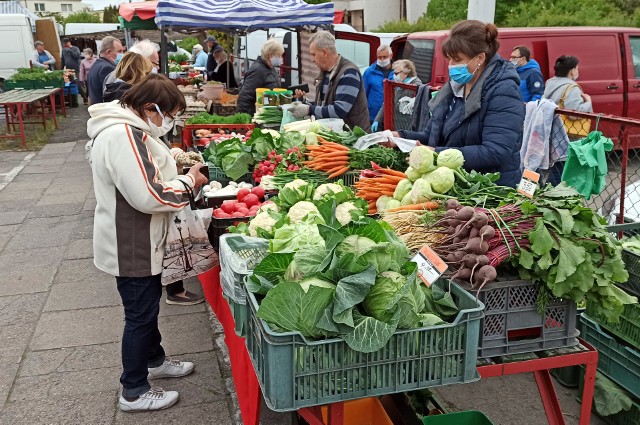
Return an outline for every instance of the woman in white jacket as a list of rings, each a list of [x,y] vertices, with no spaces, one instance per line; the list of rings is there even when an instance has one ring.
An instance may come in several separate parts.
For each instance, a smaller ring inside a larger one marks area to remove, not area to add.
[[[140,83],[133,86],[121,100],[95,105],[89,108],[91,116],[87,126],[91,148],[91,159],[96,205],[94,224],[94,262],[97,268],[115,276],[125,311],[125,325],[122,343],[123,372],[120,379],[123,389],[118,403],[122,411],[156,410],[170,407],[178,401],[178,393],[151,387],[147,378],[178,377],[191,373],[194,367],[193,363],[177,361],[165,356],[158,327],[159,304],[162,292],[161,275],[168,226],[171,215],[188,205],[187,191],[206,183],[206,178],[198,171],[202,164],[192,167],[187,175],[178,176],[175,162],[166,144],[158,139],[170,130],[174,117],[185,109],[186,105],[183,95],[172,82],[162,75],[151,74]]]

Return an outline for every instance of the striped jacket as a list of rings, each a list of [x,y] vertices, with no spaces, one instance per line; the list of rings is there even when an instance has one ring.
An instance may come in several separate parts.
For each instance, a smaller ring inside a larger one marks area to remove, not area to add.
[[[92,171],[96,203],[93,244],[94,248],[94,262],[97,268],[114,276],[139,277],[161,274],[169,222],[173,213],[189,205],[185,187],[192,188],[194,183],[190,176],[178,176],[175,162],[166,144],[149,136],[149,125],[131,111],[119,105],[117,101],[90,106],[89,110],[91,117],[86,127],[90,138]]]

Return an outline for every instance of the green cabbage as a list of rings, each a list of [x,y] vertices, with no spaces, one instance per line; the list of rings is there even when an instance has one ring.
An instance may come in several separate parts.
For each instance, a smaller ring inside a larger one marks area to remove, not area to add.
[[[317,225],[303,222],[296,224],[285,224],[274,232],[274,237],[270,242],[270,247],[272,252],[291,252],[293,253],[306,246],[316,246],[320,249],[325,249],[325,240],[321,237]]]
[[[406,194],[409,193],[413,185],[410,179],[402,179],[397,185],[393,195],[393,198],[399,201],[401,201]]]
[[[438,168],[432,172],[427,176],[426,181],[430,184],[433,191],[440,194],[445,194],[450,191],[453,187],[455,183],[455,174],[453,170],[449,168],[443,166]]]
[[[401,204],[400,200],[395,199],[391,199],[387,202],[386,206],[387,210],[397,208],[401,206]]]
[[[425,146],[418,146],[411,150],[409,158],[409,163],[411,167],[412,167],[421,174],[434,170],[436,168],[434,164],[435,160],[435,152],[431,149]]]
[[[363,306],[366,312],[374,318],[383,322],[388,323],[392,320],[395,312],[395,307],[402,295],[401,290],[406,282],[406,278],[402,274],[391,271],[380,273],[376,279],[375,283],[363,301]]]
[[[386,210],[388,201],[392,198],[386,195],[381,195],[376,201],[376,208],[378,212],[382,212]]]

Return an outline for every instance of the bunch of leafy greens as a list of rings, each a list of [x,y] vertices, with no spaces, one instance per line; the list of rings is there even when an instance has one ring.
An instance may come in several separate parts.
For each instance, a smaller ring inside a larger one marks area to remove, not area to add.
[[[265,160],[270,152],[275,151],[281,154],[285,153],[287,150],[296,147],[301,148],[305,143],[305,137],[302,133],[295,131],[280,133],[274,130],[254,129],[248,142],[254,146],[254,156],[257,161]]]
[[[223,170],[226,175],[233,180],[237,180],[249,172],[255,163],[253,152],[253,145],[248,142],[243,142],[237,138],[233,138],[217,144],[211,143],[203,153],[203,156],[207,162]]]
[[[202,112],[195,115],[187,120],[187,124],[247,124],[251,123],[251,115],[244,113],[239,113],[229,116],[221,116],[214,114],[210,114],[206,112]]]
[[[548,186],[537,194],[535,198],[521,202],[520,207],[524,214],[530,216],[537,216],[535,227],[527,236],[531,244],[530,249],[522,249],[514,261],[523,279],[546,284],[552,295],[561,298],[568,298],[578,302],[586,300],[594,305],[602,316],[616,323],[626,304],[634,303],[638,300],[619,288],[614,284],[626,282],[629,276],[621,257],[622,245],[607,231],[606,221],[592,210],[584,205],[583,199],[576,190],[562,184],[556,187]]]
[[[449,317],[458,311],[449,294],[448,298],[441,289],[437,292],[419,283],[416,264],[408,261],[409,253],[406,247],[397,237],[388,224],[365,217],[341,227],[331,216],[330,200],[322,200],[318,210],[326,215],[326,224],[300,223],[281,227],[271,242],[272,252],[256,267],[247,283],[247,289],[263,296],[257,315],[277,331],[297,331],[307,338],[341,337],[354,351],[372,352],[384,347],[396,330],[414,328],[442,323],[442,317]]]

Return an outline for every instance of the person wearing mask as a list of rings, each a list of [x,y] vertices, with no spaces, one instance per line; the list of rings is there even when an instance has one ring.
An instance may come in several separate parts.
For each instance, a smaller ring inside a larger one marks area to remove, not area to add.
[[[127,52],[123,57],[116,67],[115,72],[115,81],[106,85],[103,95],[104,102],[110,102],[114,100],[120,100],[132,86],[142,81],[153,70],[153,64],[141,55],[133,52]]]
[[[203,46],[199,44],[194,45],[194,67],[199,68],[206,68],[208,57],[207,53],[205,52],[204,51]]]
[[[90,104],[97,104],[103,102],[103,93],[105,80],[110,73],[114,71],[117,64],[122,58],[124,49],[122,43],[116,38],[111,36],[103,37],[99,57],[92,66],[87,79],[87,85]]]
[[[56,60],[45,48],[44,42],[40,41],[36,41],[34,44],[35,50],[32,57],[31,62],[32,67],[40,68],[44,68],[50,70],[55,69]]]
[[[284,47],[280,42],[273,38],[266,41],[261,48],[261,55],[255,60],[246,73],[240,91],[237,103],[237,109],[239,113],[247,113],[253,115],[256,109],[256,89],[261,88],[265,88],[272,89],[280,87],[280,77],[276,69],[283,64]]]
[[[540,100],[545,90],[544,78],[539,65],[531,56],[530,50],[524,46],[516,46],[511,53],[510,61],[516,69],[520,77],[520,87],[522,95],[522,100],[526,103],[532,101]]]
[[[87,80],[89,72],[96,59],[91,48],[87,48],[83,50],[84,55],[84,59],[80,62],[79,85],[80,93],[83,99],[83,101],[86,105],[88,102],[88,97]]]
[[[543,98],[551,100],[557,105],[562,105],[563,108],[583,112],[593,112],[593,107],[591,97],[583,92],[582,88],[576,82],[579,76],[579,61],[576,57],[563,55],[558,58],[554,65],[555,76],[551,78],[547,81]],[[564,160],[558,160],[549,171],[547,182],[555,185],[559,184],[562,179],[562,175],[564,168]],[[581,139],[585,136],[570,133],[571,129],[567,129],[569,140],[574,141]],[[571,117],[568,118],[567,122],[571,122]]]
[[[394,73],[393,78],[394,81],[406,84],[412,84],[418,86],[422,85],[422,81],[417,76],[415,65],[411,60],[399,60],[393,63],[393,69]],[[399,100],[406,96],[411,97],[415,97],[415,91],[410,90],[398,87],[394,88],[394,96],[395,106],[394,117],[399,118],[403,115],[399,109]],[[379,110],[371,127],[371,131],[375,132],[384,127],[384,101]],[[401,123],[396,119],[396,123],[395,128],[402,128],[397,125]],[[410,121],[411,115],[409,114],[407,119],[404,121]]]
[[[91,147],[90,153],[96,203],[93,244],[95,267],[114,276],[124,309],[125,324],[122,342],[122,362],[123,370],[120,380],[123,388],[119,400],[119,408],[125,412],[151,411],[170,407],[178,401],[178,392],[152,388],[149,379],[183,377],[194,371],[194,363],[178,361],[167,356],[161,344],[161,336],[158,326],[159,303],[162,293],[161,278],[167,231],[172,215],[189,205],[188,193],[208,182],[199,170],[204,164],[195,164],[186,175],[178,175],[176,163],[167,146],[160,138],[171,128],[175,116],[187,108],[182,92],[164,75],[150,74],[141,82],[133,86],[120,101],[94,105],[89,108],[90,118],[87,124]]]
[[[575,57],[562,55],[556,61],[554,67],[555,76],[547,81],[543,97],[549,99],[559,105],[563,99],[564,108],[584,112],[593,112],[591,97],[583,92],[577,81],[579,74],[579,60]]]
[[[228,60],[228,55],[224,49],[219,49],[213,54],[217,64],[217,67],[213,71],[208,77],[208,81],[216,81],[225,83],[227,86],[227,88],[237,88],[238,86],[234,75],[233,68],[231,64]]]
[[[152,68],[151,72],[156,73],[160,70],[159,60],[159,56],[158,52],[160,49],[159,45],[150,41],[151,40],[145,39],[147,40],[142,40],[133,45],[129,50],[129,52],[137,53],[141,55],[152,63]],[[116,79],[115,70],[109,74],[105,80],[103,88],[103,92],[105,91],[107,84],[115,83]]]
[[[82,55],[79,48],[72,45],[70,40],[67,38],[63,38],[62,41],[63,48],[62,51],[62,64],[63,68],[73,69],[77,78],[79,76],[80,68],[80,63],[82,59]]]
[[[310,115],[317,119],[328,118],[341,118],[351,128],[358,126],[368,132],[371,126],[370,117],[362,77],[357,66],[337,53],[335,37],[329,31],[318,31],[310,38],[310,52],[313,61],[319,68],[322,74],[318,76],[317,81],[315,103],[294,102],[290,110],[296,118],[303,118]],[[296,97],[300,98],[304,96],[303,92],[296,90]]]
[[[367,99],[369,113],[371,122],[374,122],[379,111],[383,103],[383,81],[388,78],[393,72],[391,64],[392,54],[391,48],[387,45],[381,45],[377,50],[377,61],[364,71],[363,78],[363,82]]]
[[[220,50],[224,48],[218,44],[214,36],[210,35],[205,40],[208,50],[206,69],[207,75],[211,72],[216,68],[217,64],[215,60],[214,53],[218,50]]]
[[[520,182],[520,151],[525,113],[525,108],[519,87],[519,78],[514,66],[497,54],[499,46],[497,26],[474,20],[466,20],[453,25],[449,39],[442,45],[442,52],[449,61],[449,82],[442,87],[429,105],[432,115],[424,132],[400,131],[394,134],[407,139],[415,139],[438,152],[448,148],[460,149],[464,157],[464,168],[483,173],[500,172],[499,185],[515,187]]]

